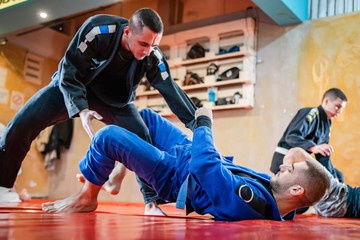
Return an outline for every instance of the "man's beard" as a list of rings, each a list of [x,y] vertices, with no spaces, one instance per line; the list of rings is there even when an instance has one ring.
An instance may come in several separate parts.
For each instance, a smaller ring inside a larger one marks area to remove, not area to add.
[[[272,178],[271,178],[269,182],[270,184],[270,186],[273,192],[279,193],[280,188],[281,188],[279,183],[275,180]]]
[[[286,191],[289,187],[293,185],[292,183],[288,183],[288,182],[284,184],[280,184],[279,181],[278,181],[273,178],[271,178],[269,184],[270,182],[270,186],[274,193],[281,193]]]

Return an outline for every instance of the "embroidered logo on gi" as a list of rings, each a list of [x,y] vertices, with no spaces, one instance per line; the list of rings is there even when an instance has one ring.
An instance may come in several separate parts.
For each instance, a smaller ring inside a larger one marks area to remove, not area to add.
[[[164,81],[166,79],[169,77],[168,71],[167,73],[166,67],[162,60],[162,55],[159,50],[155,50],[154,52],[155,56],[159,59],[159,63],[158,66],[161,72],[161,75]]]
[[[308,122],[312,122],[319,113],[318,109],[316,108],[315,108],[311,109],[311,111],[307,114],[306,118]]]
[[[116,25],[104,25],[100,26],[97,26],[92,28],[92,30],[84,37],[86,38],[85,41],[81,42],[78,47],[83,54],[84,52],[87,48],[88,47],[86,43],[89,42],[93,41],[93,40],[97,34],[103,34],[114,33],[116,29]]]
[[[240,197],[241,198],[247,203],[251,202],[253,200],[254,194],[251,188],[248,186],[244,184],[245,185],[241,185],[238,189],[238,194]]]
[[[272,212],[272,208],[270,203],[269,205],[265,199],[261,194],[260,196],[253,192],[253,190],[246,184],[240,182],[238,186],[235,191],[235,195],[236,194],[246,203],[253,209],[259,213],[267,218],[270,218]],[[261,191],[261,188],[259,188],[255,186],[255,187]]]

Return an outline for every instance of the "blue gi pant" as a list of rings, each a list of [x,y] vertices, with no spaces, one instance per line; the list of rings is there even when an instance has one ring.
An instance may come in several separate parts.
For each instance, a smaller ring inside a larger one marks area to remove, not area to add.
[[[35,94],[23,107],[16,115],[8,125],[6,130],[3,136],[0,140],[0,186],[11,188],[13,186],[22,162],[30,148],[32,142],[42,130],[51,125],[65,121],[69,118],[62,94],[58,87],[51,83]],[[94,94],[89,93],[87,97],[89,108],[97,112],[103,117],[102,121],[106,124],[113,124],[121,126],[133,132],[150,143],[152,142],[149,132],[140,115],[135,105],[130,103],[121,108],[113,107],[101,102]],[[145,183],[138,180],[146,203],[154,201],[158,199],[154,191]]]
[[[99,186],[104,184],[108,179],[109,175],[113,169],[116,160],[119,160],[127,168],[135,173],[153,186],[159,196],[164,200],[174,202],[181,185],[185,180],[188,174],[188,166],[191,156],[191,142],[188,136],[182,132],[168,121],[148,109],[140,111],[142,116],[149,129],[154,145],[151,145],[134,134],[120,127],[111,125],[105,127],[97,132],[93,139],[85,157],[80,161],[79,166],[81,171],[87,180],[94,184]]]

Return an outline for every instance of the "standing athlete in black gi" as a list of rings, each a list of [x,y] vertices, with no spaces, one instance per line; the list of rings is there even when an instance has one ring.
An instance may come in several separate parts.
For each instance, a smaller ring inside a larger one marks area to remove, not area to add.
[[[31,143],[40,132],[48,126],[79,116],[86,132],[92,138],[94,133],[91,123],[93,119],[101,120],[106,124],[112,124],[120,126],[136,134],[151,144],[152,142],[149,132],[136,107],[132,102],[135,98],[135,92],[141,79],[145,75],[152,86],[162,94],[171,109],[187,127],[193,130],[195,124],[194,115],[196,108],[192,102],[171,77],[169,67],[158,46],[163,34],[163,25],[161,19],[157,13],[150,9],[141,9],[133,14],[129,21],[120,17],[109,15],[96,15],[85,21],[72,40],[50,84],[38,92],[29,100],[8,125],[4,135],[0,141],[0,187],[12,188],[15,181],[22,162],[28,151]],[[146,204],[152,203],[158,199],[155,192],[140,181],[141,190]]]
[[[331,119],[335,118],[341,114],[347,103],[347,99],[344,93],[339,89],[333,88],[326,91],[323,97],[321,105],[315,108],[303,108],[299,110],[288,126],[285,132],[280,140],[273,156],[270,170],[275,174],[279,171],[279,166],[282,164],[284,156],[289,149],[295,147],[300,147],[309,152],[310,153],[314,153],[317,160],[336,178],[341,182],[344,182],[344,177],[342,173],[333,167],[330,156],[333,151],[332,147],[329,143],[329,139],[331,123]]]

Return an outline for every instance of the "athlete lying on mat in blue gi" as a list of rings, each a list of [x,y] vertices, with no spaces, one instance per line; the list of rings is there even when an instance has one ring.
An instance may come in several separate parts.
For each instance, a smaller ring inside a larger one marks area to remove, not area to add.
[[[211,214],[218,220],[233,221],[251,219],[289,220],[294,218],[295,209],[313,204],[323,196],[329,184],[329,180],[322,166],[307,153],[299,148],[293,149],[285,156],[290,159],[304,158],[291,165],[281,165],[279,173],[270,179],[269,175],[256,172],[250,169],[236,165],[232,163],[233,157],[221,157],[215,148],[211,129],[212,113],[210,109],[202,108],[196,111],[197,128],[194,132],[193,141],[171,123],[151,110],[147,109],[141,111],[141,116],[149,129],[154,145],[151,145],[134,134],[118,126],[106,126],[95,134],[85,158],[80,161],[79,166],[82,173],[87,180],[80,192],[63,200],[43,204],[43,211],[48,212],[91,212],[97,208],[97,197],[102,185],[106,182],[114,166],[116,160],[121,161],[125,167],[134,172],[153,186],[159,197],[168,202],[176,202],[177,207],[182,208],[186,205],[187,213],[194,211],[200,214]]]

